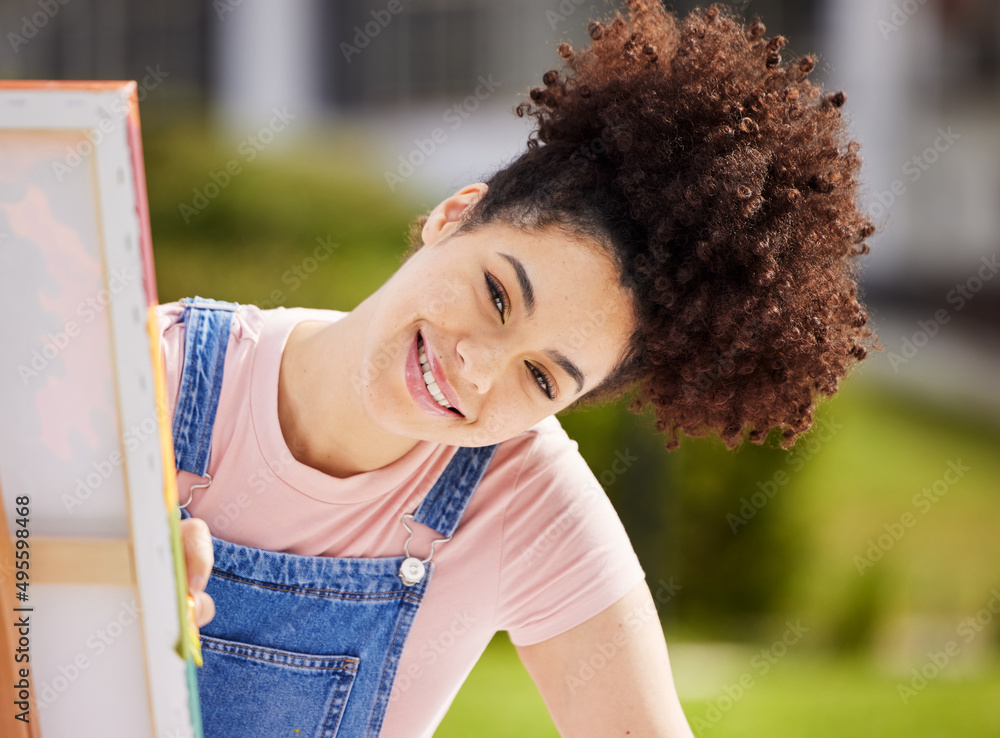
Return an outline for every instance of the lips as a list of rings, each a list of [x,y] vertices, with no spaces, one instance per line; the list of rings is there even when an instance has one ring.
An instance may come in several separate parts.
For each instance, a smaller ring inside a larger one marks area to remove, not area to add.
[[[407,389],[416,404],[431,414],[445,416],[455,420],[464,416],[440,405],[431,395],[423,378],[423,372],[420,366],[417,345],[417,338],[415,334],[407,355],[404,374]],[[424,350],[432,367],[431,371],[435,375],[436,381],[444,376],[440,368],[440,363],[435,361],[425,342]],[[455,391],[444,383],[439,382],[439,387],[449,403],[454,402]]]
[[[464,415],[458,402],[458,395],[448,381],[440,362],[429,345],[425,337],[418,332],[420,336],[424,351],[432,372],[440,390],[451,407],[458,411],[460,415]]]

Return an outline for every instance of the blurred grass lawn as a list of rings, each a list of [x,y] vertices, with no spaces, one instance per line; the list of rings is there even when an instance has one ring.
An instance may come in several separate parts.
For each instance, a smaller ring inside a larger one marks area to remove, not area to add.
[[[898,679],[880,674],[867,661],[829,658],[805,659],[789,655],[764,676],[728,709],[712,713],[712,707],[728,707],[720,683],[717,697],[709,701],[682,699],[684,710],[698,738],[769,738],[773,736],[807,736],[811,738],[843,738],[848,735],[881,738],[994,738],[1000,734],[1000,710],[996,704],[1000,689],[1000,669],[973,679],[948,679],[945,672],[904,705],[897,691]],[[506,635],[498,633],[468,679],[436,733],[436,738],[505,738],[514,735],[524,738],[556,738],[558,734],[530,677],[526,673]],[[686,671],[675,663],[675,679],[683,698]]]
[[[994,657],[999,629],[994,621],[973,644],[983,665],[975,677],[955,665],[904,707],[895,687],[903,674],[954,635],[955,624],[985,605],[991,588],[1000,586],[997,481],[1000,477],[1000,436],[995,421],[978,421],[953,409],[936,407],[865,380],[863,370],[817,413],[845,428],[823,443],[760,515],[779,515],[806,540],[783,609],[814,627],[810,650],[789,655],[701,736],[826,735],[1000,737],[1000,678]],[[365,148],[346,131],[333,144],[288,152],[284,159],[265,157],[249,164],[187,221],[180,208],[237,154],[234,146],[213,140],[199,129],[151,126],[143,133],[160,302],[194,294],[273,307],[283,305],[349,310],[383,283],[398,265],[409,220],[436,203],[436,197],[401,201],[365,163]],[[556,736],[541,700],[505,634],[498,634],[456,699],[438,736]],[[970,469],[871,570],[859,575],[854,558],[906,511],[915,511],[912,496],[941,478],[950,461],[960,460]],[[590,454],[616,423],[613,412],[601,410],[565,424]],[[879,659],[816,656],[847,627],[878,647]],[[686,699],[686,684],[700,667],[680,659],[675,675],[689,719],[705,718],[710,704]],[[336,244],[335,259],[308,261],[319,244]],[[936,616],[938,625],[922,631],[912,624],[914,613]],[[720,675],[700,698],[719,699],[728,678]],[[627,495],[628,477],[612,491]],[[682,443],[693,446],[714,442],[697,439]]]

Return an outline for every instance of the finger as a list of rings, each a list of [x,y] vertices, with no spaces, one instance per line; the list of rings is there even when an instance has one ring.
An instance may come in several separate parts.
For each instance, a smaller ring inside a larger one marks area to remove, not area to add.
[[[214,561],[214,554],[211,535],[208,526],[203,520],[196,518],[188,518],[180,522],[187,571],[188,587],[194,594],[203,591],[207,584]]]
[[[204,626],[214,618],[215,612],[214,600],[206,592],[198,592],[194,594],[195,600],[195,618],[199,628]]]

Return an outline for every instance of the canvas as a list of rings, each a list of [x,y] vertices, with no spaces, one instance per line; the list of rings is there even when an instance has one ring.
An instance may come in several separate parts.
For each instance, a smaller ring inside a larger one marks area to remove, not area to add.
[[[157,304],[145,188],[135,82],[4,82],[0,82],[0,469],[0,495],[9,538],[0,541],[0,603],[4,625],[0,661],[0,732],[5,736],[200,736],[196,690],[190,690],[198,651],[187,621],[187,598],[176,511],[175,478],[158,345],[151,337],[152,306]]]

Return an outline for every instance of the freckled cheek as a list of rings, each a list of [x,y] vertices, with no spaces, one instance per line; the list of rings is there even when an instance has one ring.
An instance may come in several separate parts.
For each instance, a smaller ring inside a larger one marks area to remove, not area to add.
[[[461,280],[453,274],[431,275],[421,282],[416,291],[418,304],[416,308],[430,319],[453,322],[460,317],[475,309],[474,295],[466,280]]]
[[[497,386],[497,393],[491,393],[490,403],[482,408],[483,412],[480,423],[483,431],[500,440],[505,440],[529,427],[542,418],[536,407],[530,407],[528,403],[518,398],[515,392],[519,390],[508,385]]]

